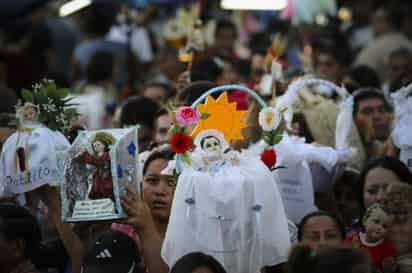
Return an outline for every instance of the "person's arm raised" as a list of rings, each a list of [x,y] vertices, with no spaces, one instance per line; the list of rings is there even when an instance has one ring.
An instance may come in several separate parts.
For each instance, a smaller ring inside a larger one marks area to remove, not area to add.
[[[48,208],[49,216],[53,222],[57,230],[66,250],[69,255],[71,259],[72,267],[72,273],[80,273],[81,269],[81,262],[83,254],[83,244],[79,237],[75,234],[70,223],[62,223],[61,218],[61,211],[59,193],[58,188],[48,186],[44,186],[36,190],[40,195],[42,200]]]
[[[157,230],[152,217],[150,209],[146,203],[142,200],[139,195],[134,189],[129,187],[127,195],[122,197],[122,204],[123,208],[128,215],[128,218],[123,222],[134,227],[139,236],[142,243],[142,252],[147,269],[149,273],[168,273],[168,267],[161,257],[161,251],[163,239]]]

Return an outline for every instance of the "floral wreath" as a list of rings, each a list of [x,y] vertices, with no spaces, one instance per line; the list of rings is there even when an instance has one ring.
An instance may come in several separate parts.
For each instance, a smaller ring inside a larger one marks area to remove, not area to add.
[[[192,150],[195,143],[190,135],[191,133],[191,128],[202,119],[206,119],[210,117],[210,113],[200,113],[196,108],[189,106],[184,106],[174,110],[169,107],[169,112],[172,113],[172,118],[175,125],[171,129],[169,132],[171,149],[178,155],[176,168],[181,169],[178,165],[180,159],[184,162],[189,165],[192,163],[188,152]],[[275,170],[276,160],[276,153],[274,149],[274,145],[280,142],[282,138],[282,125],[281,127],[283,112],[286,110],[279,110],[278,107],[269,107],[259,98],[257,98],[262,105],[262,109],[259,114],[259,124],[263,130],[263,139],[267,146],[261,155],[261,159],[266,166],[271,170]],[[217,89],[223,89],[226,87],[229,89],[243,90],[248,93],[253,92],[242,86],[222,86]],[[200,100],[205,96],[213,92],[215,90],[209,90],[198,100]],[[195,142],[199,142],[199,134],[195,141]],[[254,94],[252,95],[256,97],[258,95]]]
[[[34,85],[32,90],[22,89],[21,93],[24,103],[20,102],[16,105],[16,115],[21,127],[24,119],[23,118],[22,113],[27,106],[31,106],[37,108],[38,112],[38,122],[42,123],[52,130],[57,130],[67,134],[72,128],[72,123],[80,115],[74,107],[76,104],[69,104],[71,98],[67,98],[69,94],[69,89],[63,88],[58,88],[53,80],[44,79],[41,82]]]

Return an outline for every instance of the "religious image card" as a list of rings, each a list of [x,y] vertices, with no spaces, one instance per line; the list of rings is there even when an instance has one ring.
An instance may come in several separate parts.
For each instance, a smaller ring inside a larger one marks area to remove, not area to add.
[[[140,192],[139,183],[140,179],[138,169],[138,154],[137,133],[138,127],[123,129],[112,129],[93,131],[82,131],[73,143],[72,146],[66,155],[61,157],[63,162],[59,164],[60,172],[62,176],[63,183],[61,188],[62,210],[62,218],[63,222],[71,222],[105,220],[117,219],[127,217],[121,206],[120,199],[125,193],[127,187],[131,185],[136,188],[137,192]]]

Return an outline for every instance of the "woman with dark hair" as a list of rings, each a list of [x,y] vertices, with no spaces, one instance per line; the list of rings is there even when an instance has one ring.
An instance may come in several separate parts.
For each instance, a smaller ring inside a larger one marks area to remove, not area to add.
[[[122,206],[128,216],[126,223],[132,226],[139,236],[141,243],[141,248],[145,263],[149,272],[156,272],[160,273],[169,271],[166,265],[161,258],[161,248],[165,235],[170,214],[176,183],[176,179],[173,173],[173,169],[169,174],[169,161],[174,160],[174,153],[168,148],[159,148],[153,150],[143,164],[143,178],[141,184],[141,197],[137,192],[132,189],[128,189],[128,194],[122,198]]]
[[[342,245],[345,238],[345,232],[344,227],[337,218],[330,214],[326,212],[321,211],[317,211],[309,214],[304,217],[299,225],[298,234],[298,241],[308,245],[314,250],[317,251],[326,247],[338,246]]]
[[[385,195],[387,186],[395,182],[403,182],[412,185],[412,175],[404,164],[396,158],[388,157],[382,157],[371,161],[365,166],[359,177],[358,190],[358,196],[360,200],[361,212],[362,212],[373,203],[382,201]]]
[[[29,211],[22,207],[12,204],[0,204],[0,272],[8,273],[8,272],[31,273],[37,272],[34,265],[39,254],[39,250],[41,249],[41,231],[36,219]]]
[[[290,273],[361,273],[368,273],[372,272],[367,255],[361,251],[351,248],[340,247],[324,249],[316,252],[308,246],[302,245],[298,245],[292,249],[287,266],[287,272]]]
[[[226,271],[220,263],[215,259],[211,256],[198,252],[194,252],[186,255],[180,258],[171,269],[170,273],[226,273]]]

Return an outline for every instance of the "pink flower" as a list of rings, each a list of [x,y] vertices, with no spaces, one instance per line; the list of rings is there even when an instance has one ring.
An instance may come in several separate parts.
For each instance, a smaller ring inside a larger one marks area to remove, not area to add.
[[[176,114],[176,119],[180,125],[184,126],[188,126],[197,123],[197,122],[200,118],[200,113],[195,109],[191,107],[184,106],[177,109]]]

